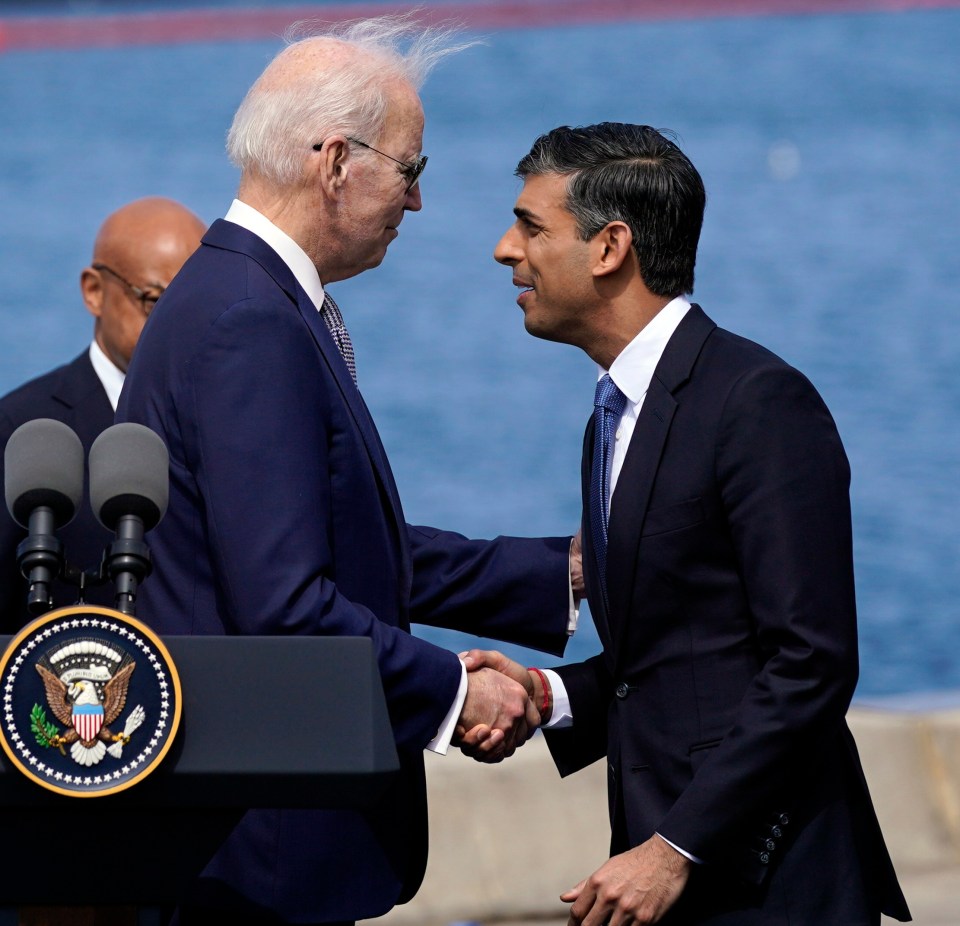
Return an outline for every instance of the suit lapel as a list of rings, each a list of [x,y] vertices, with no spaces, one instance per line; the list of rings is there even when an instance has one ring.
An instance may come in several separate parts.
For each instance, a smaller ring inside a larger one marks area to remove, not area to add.
[[[677,404],[674,398],[655,375],[646,394],[620,474],[611,504],[611,513],[608,530],[607,583],[611,614],[611,635],[618,639],[626,622],[622,617],[628,613],[633,586],[632,582],[642,529],[653,485]]]
[[[50,395],[53,400],[74,412],[72,425],[85,446],[89,446],[100,433],[114,423],[114,412],[102,384],[95,371],[89,357],[90,352],[86,351],[63,369],[63,374],[58,380]]]
[[[256,261],[274,280],[296,306],[336,384],[361,436],[394,522],[402,555],[405,575],[410,573],[410,560],[404,519],[396,486],[371,416],[329,331],[312,301],[297,281],[292,272],[273,249],[257,236],[234,223],[219,220],[213,224],[204,237],[204,243],[237,251]]]
[[[658,364],[643,402],[612,500],[607,557],[607,584],[610,613],[607,617],[612,639],[618,641],[631,620],[639,617],[630,613],[633,583],[642,532],[652,490],[663,455],[672,422],[679,404],[674,394],[691,376],[695,363],[708,336],[716,326],[697,305],[693,305],[671,337]]]
[[[404,575],[410,574],[411,570],[405,532],[405,524],[398,492],[383,447],[369,411],[327,327],[313,303],[302,289],[297,285],[297,305],[301,315],[307,325],[322,356],[335,380],[346,405],[350,412],[360,433],[392,514],[404,560]]]

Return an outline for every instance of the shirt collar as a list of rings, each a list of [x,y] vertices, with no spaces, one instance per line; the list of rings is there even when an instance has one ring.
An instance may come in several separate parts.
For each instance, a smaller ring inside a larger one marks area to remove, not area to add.
[[[95,373],[100,381],[114,411],[116,411],[119,398],[125,379],[125,374],[108,358],[99,345],[96,340],[92,340],[89,351],[89,357]]]
[[[324,290],[315,266],[309,257],[295,241],[257,210],[235,198],[224,219],[246,229],[259,237],[273,249],[293,274],[316,308],[320,310],[324,301]]]
[[[647,391],[657,365],[670,339],[691,305],[687,299],[681,296],[675,298],[660,310],[615,359],[608,371],[598,366],[598,379],[608,372],[612,380],[634,406],[643,399]]]

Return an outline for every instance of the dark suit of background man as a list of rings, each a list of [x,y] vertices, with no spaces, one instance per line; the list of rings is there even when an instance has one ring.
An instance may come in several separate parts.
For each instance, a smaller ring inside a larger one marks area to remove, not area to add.
[[[121,398],[117,419],[140,422],[154,429],[168,445],[172,464],[167,516],[150,536],[155,569],[140,598],[138,614],[164,633],[363,635],[373,640],[403,770],[401,783],[376,807],[366,812],[251,810],[213,859],[179,919],[208,923],[210,907],[258,921],[329,922],[376,916],[417,891],[426,861],[426,823],[422,749],[445,749],[455,725],[490,724],[500,747],[512,751],[538,719],[521,685],[492,670],[467,675],[456,655],[409,634],[410,621],[442,624],[561,652],[570,629],[570,539],[471,541],[454,534],[406,525],[384,449],[354,379],[353,349],[327,286],[380,264],[406,212],[421,209],[423,111],[415,89],[443,50],[437,35],[413,33],[403,19],[388,18],[353,26],[338,37],[311,36],[289,46],[267,67],[239,108],[228,138],[228,152],[242,171],[237,199],[164,295],[141,340]],[[416,305],[417,293],[400,294],[385,324],[399,324]]]
[[[496,247],[495,259],[512,268],[528,332],[581,347],[599,366],[598,398],[612,409],[594,413],[585,436],[583,462],[584,564],[587,592],[604,651],[595,658],[545,674],[551,706],[547,741],[562,775],[607,758],[613,858],[567,894],[573,924],[669,923],[738,926],[865,926],[879,922],[881,911],[903,920],[910,917],[881,835],[845,716],[859,674],[847,462],[833,419],[805,376],[765,349],[718,327],[683,295],[690,292],[706,194],[696,169],[674,144],[649,127],[609,123],[580,129],[560,128],[538,139],[517,170],[525,182],[515,206],[516,221]],[[540,676],[494,655],[475,653],[468,663],[498,665],[528,685],[538,705],[544,697]]]
[[[29,382],[0,399],[0,475],[3,467],[3,449],[14,430],[28,420],[48,417],[69,425],[78,435],[86,451],[101,432],[113,424],[114,412],[134,347],[152,306],[187,258],[198,246],[206,226],[181,204],[162,197],[147,197],[122,206],[105,220],[95,239],[92,263],[80,273],[81,298],[95,320],[93,340],[88,349],[71,362]],[[16,566],[16,547],[25,535],[2,505],[0,522],[0,626],[5,634],[17,630],[29,617],[26,610],[27,587]],[[84,568],[95,568],[112,537],[96,519],[86,500],[74,520],[59,533],[69,563]],[[94,604],[114,606],[113,585],[90,588],[85,600]],[[64,606],[75,602],[78,589],[57,583],[54,590],[55,605]]]

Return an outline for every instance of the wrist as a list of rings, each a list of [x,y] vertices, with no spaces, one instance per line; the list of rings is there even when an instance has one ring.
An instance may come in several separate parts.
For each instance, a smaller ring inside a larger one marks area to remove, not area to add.
[[[541,725],[547,723],[552,715],[553,703],[552,691],[544,673],[539,668],[529,667],[528,673],[533,685],[533,692],[530,696],[540,715]]]

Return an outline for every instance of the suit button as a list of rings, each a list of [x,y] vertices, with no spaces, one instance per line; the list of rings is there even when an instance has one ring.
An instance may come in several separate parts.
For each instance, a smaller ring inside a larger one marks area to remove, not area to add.
[[[767,839],[764,844],[765,848],[769,851],[774,851],[776,848],[776,842],[772,839]]]
[[[772,837],[777,838],[782,838],[782,831],[779,826],[771,826],[770,832]]]
[[[759,860],[760,864],[764,865],[768,865],[770,862],[770,857],[769,853],[765,852],[761,852],[759,855]]]
[[[621,699],[626,699],[629,693],[629,686],[625,683],[620,683],[617,687],[615,692],[617,697]]]
[[[790,821],[789,815],[785,813],[779,815],[778,822],[782,825],[788,825]]]

